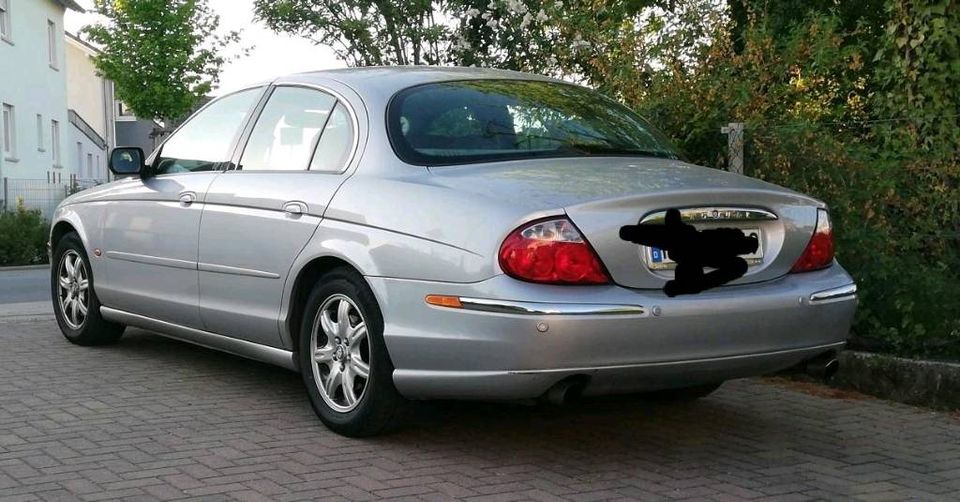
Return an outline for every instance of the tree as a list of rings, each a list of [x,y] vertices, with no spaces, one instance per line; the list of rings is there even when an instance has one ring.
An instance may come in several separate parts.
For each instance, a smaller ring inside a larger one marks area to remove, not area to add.
[[[185,116],[217,85],[222,67],[229,59],[223,55],[223,50],[239,40],[239,33],[234,31],[224,34],[218,33],[220,18],[210,10],[206,0],[95,0],[95,11],[105,18],[104,22],[84,27],[82,31],[90,40],[101,47],[101,52],[93,58],[98,71],[106,78],[114,82],[117,97],[139,117],[157,119],[169,123]]]
[[[454,64],[464,66],[483,66],[541,73],[603,85],[612,70],[634,63],[642,67],[645,61],[638,61],[634,49],[642,40],[656,38],[657,29],[668,28],[665,16],[680,3],[691,4],[700,10],[722,0],[692,0],[684,3],[672,0],[452,0],[255,0],[255,14],[273,30],[300,35],[318,44],[332,46],[339,58],[351,66],[407,64]],[[648,7],[656,7],[661,15],[650,16]]]
[[[456,14],[457,1],[411,0],[399,1],[379,0],[255,0],[254,7],[256,16],[275,31],[297,34],[319,44],[331,46],[339,58],[352,66],[424,64],[440,64],[449,62],[446,52],[451,27],[443,21]]]

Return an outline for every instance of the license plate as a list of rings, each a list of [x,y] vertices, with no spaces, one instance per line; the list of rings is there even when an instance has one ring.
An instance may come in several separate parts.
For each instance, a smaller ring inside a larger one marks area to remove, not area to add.
[[[669,258],[668,253],[661,249],[653,247],[646,247],[646,257],[649,268],[656,270],[670,270],[676,268],[676,262]],[[756,252],[739,256],[746,260],[748,264],[753,264],[760,263],[763,258],[763,240],[760,228],[747,228],[745,229],[739,229],[747,236],[752,236],[757,238],[759,244]]]

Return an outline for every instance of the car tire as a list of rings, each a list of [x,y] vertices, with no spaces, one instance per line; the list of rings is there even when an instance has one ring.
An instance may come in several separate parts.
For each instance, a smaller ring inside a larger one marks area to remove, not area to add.
[[[54,311],[57,322],[65,338],[72,343],[84,346],[93,346],[115,343],[123,334],[126,326],[103,319],[100,312],[100,303],[95,291],[93,274],[85,248],[78,234],[74,232],[68,232],[54,246],[51,262],[51,292]]]
[[[645,393],[641,396],[646,400],[660,402],[674,402],[678,403],[694,401],[701,398],[706,397],[719,389],[723,382],[712,383],[680,388],[667,389]]]
[[[299,360],[302,377],[312,406],[323,423],[333,431],[348,437],[367,437],[389,431],[397,425],[405,402],[394,386],[392,376],[394,368],[384,343],[382,314],[372,291],[360,275],[349,269],[337,269],[324,275],[319,279],[308,297],[300,331]]]

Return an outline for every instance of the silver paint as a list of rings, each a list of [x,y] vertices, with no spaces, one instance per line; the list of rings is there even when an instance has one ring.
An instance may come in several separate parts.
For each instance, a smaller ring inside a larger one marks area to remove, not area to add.
[[[273,84],[308,86],[334,94],[348,109],[357,132],[352,159],[342,173],[221,171],[123,179],[70,196],[56,211],[53,222],[72,225],[88,250],[102,249],[104,255],[89,260],[104,318],[290,368],[296,367],[292,298],[297,277],[317,259],[336,258],[356,269],[371,287],[384,316],[384,340],[395,368],[394,380],[402,394],[412,398],[536,398],[563,377],[584,374],[590,379],[585,393],[606,393],[694,384],[776,370],[843,345],[856,307],[853,294],[821,300],[818,296],[853,283],[839,263],[818,272],[788,274],[812,235],[821,201],[753,178],[670,160],[636,157],[602,157],[543,159],[433,168],[407,164],[395,157],[386,133],[386,105],[395,92],[414,84],[467,78],[550,79],[520,73],[478,69],[416,67],[347,69],[286,76]],[[705,219],[696,225],[759,226],[763,232],[765,257],[736,282],[692,297],[668,298],[660,290],[674,272],[645,267],[640,246],[619,240],[619,227],[671,208],[749,208],[773,214],[777,219]],[[615,283],[601,286],[560,286],[531,284],[508,278],[500,270],[496,254],[506,234],[532,219],[568,215],[598,253]],[[424,303],[429,293],[481,300],[483,310],[439,308]],[[609,307],[648,308],[642,313],[609,315]],[[242,141],[233,148],[233,166],[240,160]],[[239,137],[246,138],[253,126],[249,120]]]

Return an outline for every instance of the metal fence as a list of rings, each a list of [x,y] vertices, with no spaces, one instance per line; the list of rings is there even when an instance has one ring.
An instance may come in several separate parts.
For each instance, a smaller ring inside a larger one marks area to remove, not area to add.
[[[59,176],[46,179],[26,179],[2,178],[2,192],[0,192],[0,211],[15,211],[21,201],[26,208],[39,210],[45,219],[50,219],[59,203],[69,195],[98,184],[98,180],[91,180],[81,179],[71,176],[65,179]]]

